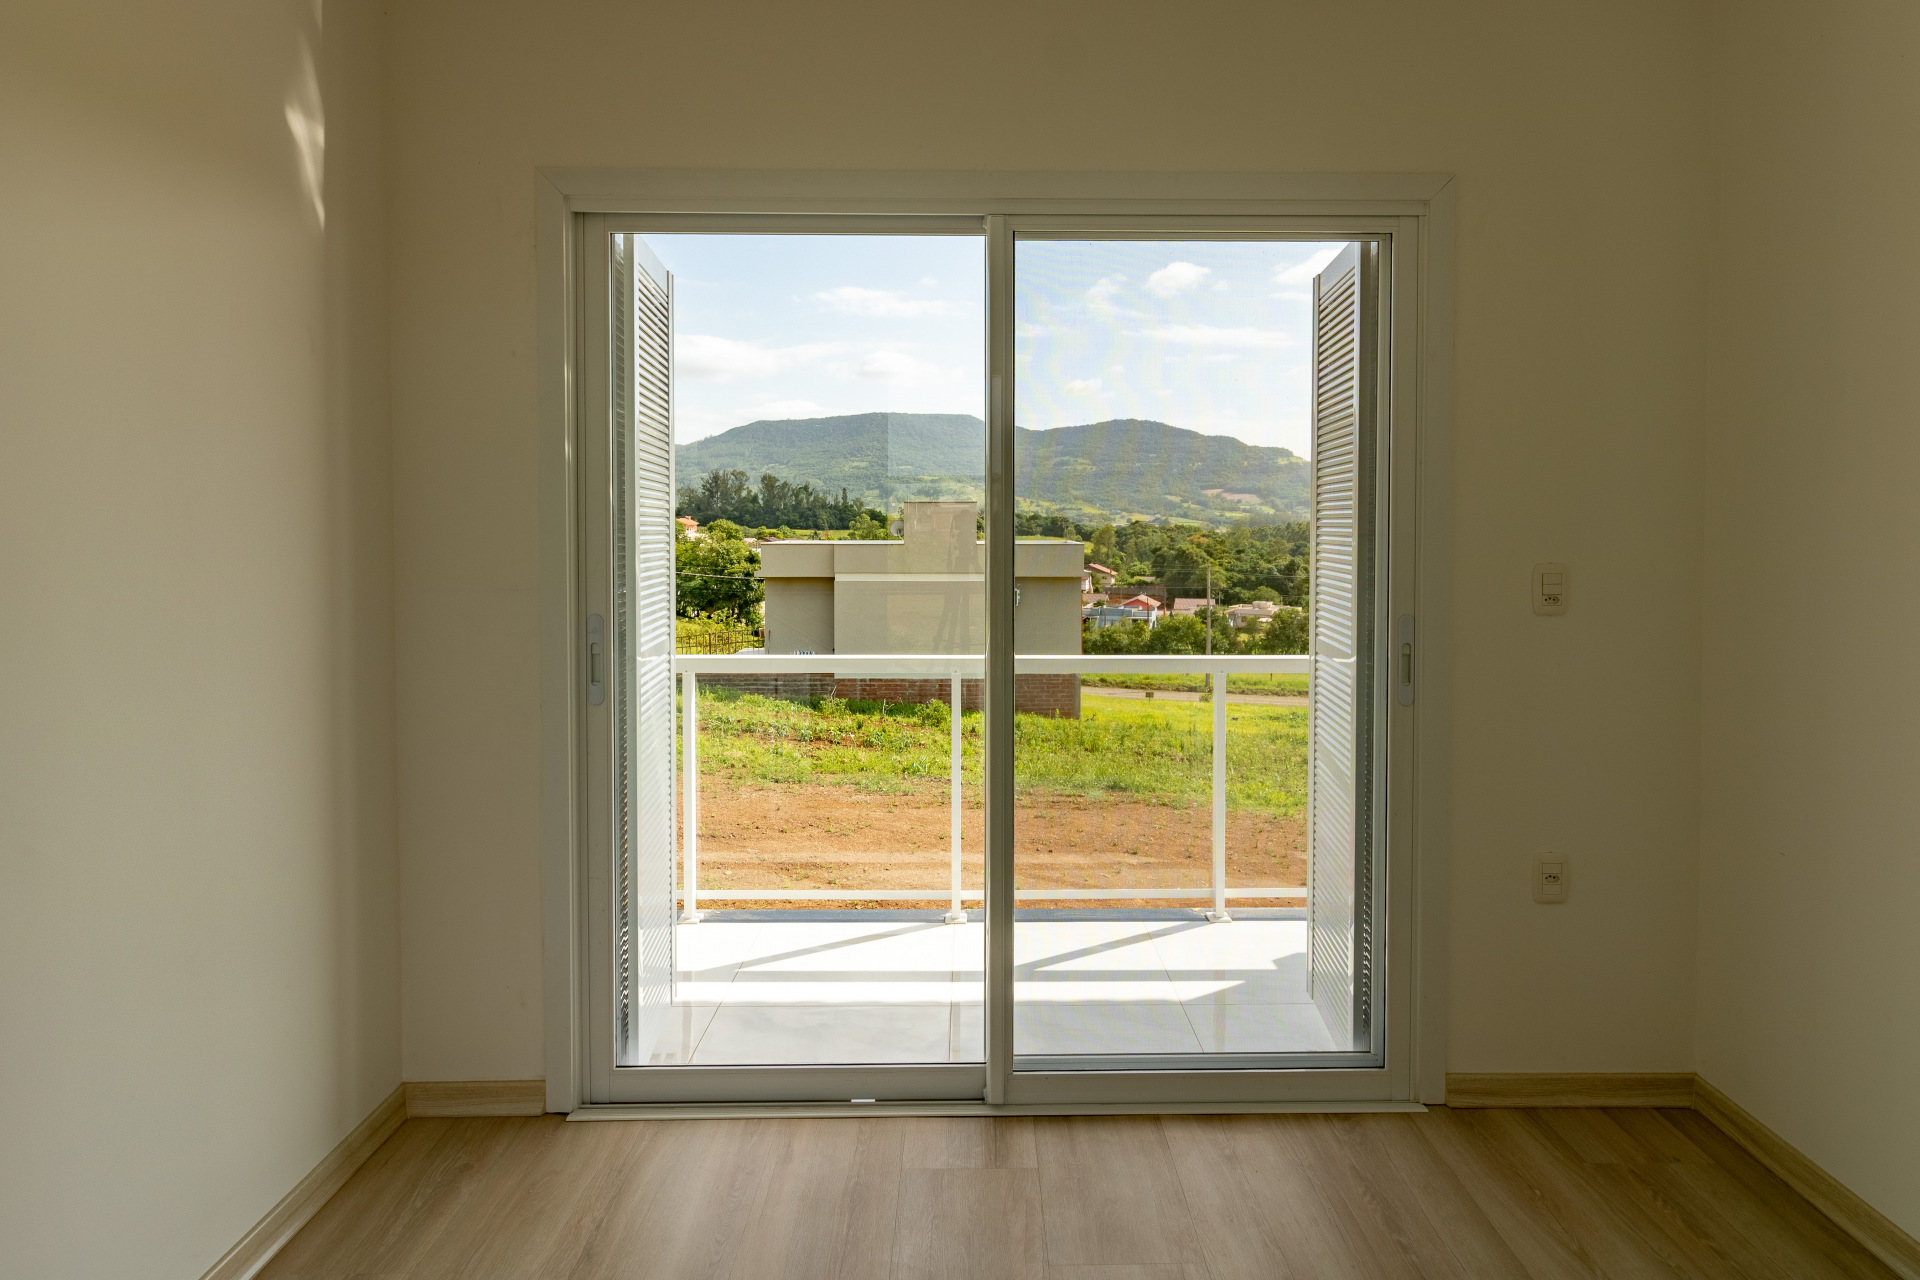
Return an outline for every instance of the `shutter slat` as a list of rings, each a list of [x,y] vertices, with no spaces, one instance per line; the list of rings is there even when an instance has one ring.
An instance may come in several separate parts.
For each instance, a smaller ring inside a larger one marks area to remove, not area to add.
[[[1310,650],[1312,654],[1308,820],[1310,942],[1308,960],[1313,999],[1336,1043],[1341,1049],[1365,1047],[1369,1034],[1366,904],[1358,892],[1365,881],[1358,770],[1362,757],[1359,652],[1364,592],[1361,410],[1365,377],[1361,246],[1350,245],[1316,278],[1312,421]]]
[[[617,464],[616,559],[617,671],[626,676],[619,713],[622,820],[624,839],[621,850],[624,1018],[626,1060],[633,1061],[650,1046],[672,1000],[675,848],[674,517],[671,404],[671,281],[654,275],[650,256],[635,237],[615,236],[615,260],[627,264],[624,276],[616,275],[614,348]]]

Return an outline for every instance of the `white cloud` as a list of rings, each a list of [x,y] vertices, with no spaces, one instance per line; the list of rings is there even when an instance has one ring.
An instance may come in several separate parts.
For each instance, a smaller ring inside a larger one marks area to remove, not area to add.
[[[922,287],[933,287],[938,285],[938,279],[931,277],[923,277],[919,282]]]
[[[1102,379],[1098,377],[1070,381],[1065,385],[1065,390],[1070,393],[1087,395],[1099,393],[1102,389]]]
[[[1090,310],[1101,315],[1111,314],[1114,310],[1113,302],[1127,278],[1121,274],[1102,278],[1088,289],[1085,296]]]
[[[675,366],[678,373],[698,381],[726,381],[742,377],[754,378],[776,376],[818,359],[837,349],[837,344],[827,343],[805,344],[781,348],[772,348],[711,335],[683,334],[675,338]]]
[[[843,286],[815,294],[816,299],[826,303],[835,310],[848,314],[897,318],[953,314],[954,306],[946,301],[909,299],[902,292],[861,288],[856,286]]]
[[[1228,328],[1200,325],[1176,325],[1145,330],[1145,335],[1181,345],[1234,348],[1270,348],[1295,345],[1297,341],[1292,335],[1279,331],[1250,328]]]
[[[1301,263],[1276,271],[1273,282],[1284,289],[1289,286],[1310,285],[1313,277],[1317,275],[1344,249],[1345,245],[1335,245],[1320,250]],[[1293,298],[1294,294],[1283,293],[1276,296]]]
[[[1211,269],[1183,261],[1176,261],[1150,275],[1146,282],[1146,288],[1157,296],[1163,298],[1170,298],[1179,293],[1195,288],[1211,273]]]
[[[937,366],[899,351],[877,350],[866,353],[851,370],[854,377],[896,385],[904,385],[935,380],[944,376],[944,371]]]

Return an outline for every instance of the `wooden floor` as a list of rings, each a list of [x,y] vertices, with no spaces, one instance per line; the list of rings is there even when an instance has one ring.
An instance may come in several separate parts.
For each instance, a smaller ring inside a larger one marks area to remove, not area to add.
[[[409,1120],[261,1274],[269,1280],[326,1278],[731,1277],[972,1277],[1095,1280],[1388,1277],[1765,1277],[1785,1280],[1893,1274],[1695,1112],[1642,1110],[1435,1110],[1423,1115],[658,1121],[569,1124],[557,1118]]]

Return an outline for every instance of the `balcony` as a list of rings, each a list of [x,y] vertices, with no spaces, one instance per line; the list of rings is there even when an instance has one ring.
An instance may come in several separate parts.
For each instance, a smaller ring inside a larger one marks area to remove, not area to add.
[[[681,828],[672,1002],[646,1063],[714,1065],[981,1061],[983,1053],[984,886],[978,778],[979,716],[947,713],[944,798],[934,776],[895,796],[768,785],[748,767],[722,761],[703,769],[708,707],[732,734],[740,688],[937,687],[955,711],[976,706],[985,663],[972,656],[681,654]],[[1204,805],[1170,806],[1150,835],[1132,805],[1126,823],[1099,825],[1102,803],[1024,788],[1016,822],[1015,1045],[1019,1055],[1271,1054],[1335,1049],[1307,988],[1306,878],[1272,876],[1276,862],[1274,823],[1230,808],[1229,766],[1256,760],[1262,726],[1304,721],[1304,699],[1235,693],[1194,706],[1195,694],[1163,694],[1160,709],[1206,735],[1186,753],[1189,785],[1211,765]],[[1067,678],[1083,696],[1089,719],[1153,706],[1142,690],[1079,688],[1087,677],[1206,675],[1218,686],[1233,676],[1306,673],[1306,657],[1097,657],[1075,654],[1018,657],[1016,677]],[[942,718],[918,713],[898,749],[923,765],[929,724]],[[797,709],[774,726],[793,739],[826,732]],[[885,708],[863,732],[891,742]],[[1089,850],[1061,847],[1089,830],[1101,843]],[[707,821],[708,805],[722,801],[719,820]]]

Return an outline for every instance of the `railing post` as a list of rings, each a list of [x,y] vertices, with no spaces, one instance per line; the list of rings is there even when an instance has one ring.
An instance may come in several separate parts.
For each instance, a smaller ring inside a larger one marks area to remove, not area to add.
[[[944,920],[951,924],[965,923],[968,917],[962,907],[962,866],[961,862],[962,840],[962,732],[963,676],[956,671],[951,678],[950,791],[951,823],[950,843],[951,875],[951,903]]]
[[[683,911],[681,918],[683,923],[694,923],[702,918],[697,906],[697,881],[698,775],[696,722],[697,676],[691,669],[683,673],[683,721],[682,764],[684,776]]]
[[[1227,912],[1225,896],[1226,872],[1226,681],[1223,673],[1213,672],[1209,676],[1213,708],[1213,778],[1212,791],[1213,809],[1212,878],[1213,908],[1206,914],[1209,921],[1228,922],[1231,918]]]

